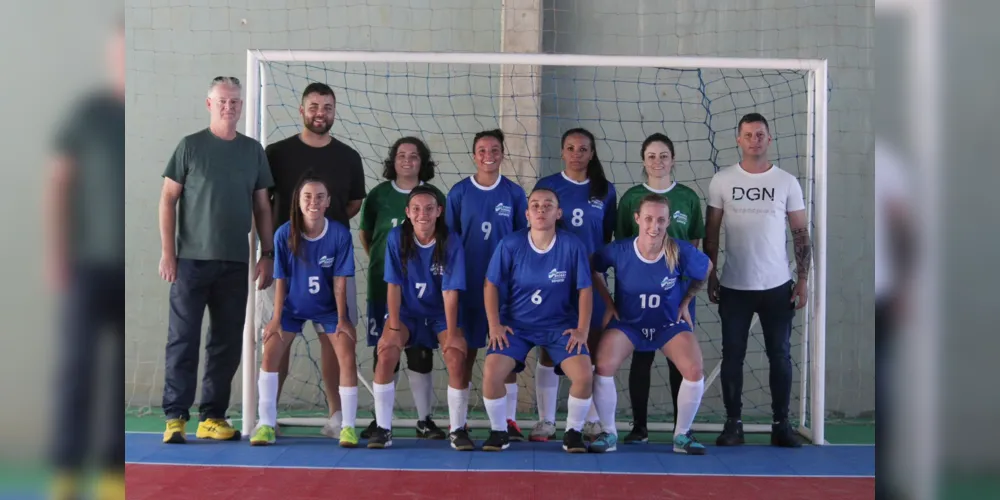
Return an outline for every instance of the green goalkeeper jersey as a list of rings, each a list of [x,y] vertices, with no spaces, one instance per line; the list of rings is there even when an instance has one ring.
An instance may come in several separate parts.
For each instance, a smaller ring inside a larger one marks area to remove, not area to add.
[[[636,185],[626,191],[619,202],[618,217],[615,233],[615,239],[624,239],[633,237],[638,234],[638,225],[635,221],[634,213],[642,199],[649,194],[659,194],[666,197],[670,203],[671,219],[668,228],[668,235],[679,240],[688,240],[703,239],[705,235],[705,228],[700,199],[694,191],[686,186],[675,182],[670,187],[663,191],[653,190],[645,184]]]
[[[387,291],[387,286],[384,280],[385,245],[389,231],[402,223],[406,216],[405,211],[409,190],[404,190],[396,186],[393,181],[384,181],[377,186],[365,197],[361,210],[360,230],[371,233],[371,242],[369,258],[367,289],[368,300],[377,303],[386,301]],[[428,185],[437,193],[440,205],[444,207],[446,198],[440,190],[432,185]]]

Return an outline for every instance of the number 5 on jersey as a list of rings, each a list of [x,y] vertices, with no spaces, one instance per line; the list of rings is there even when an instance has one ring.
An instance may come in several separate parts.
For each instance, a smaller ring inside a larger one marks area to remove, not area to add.
[[[319,276],[310,276],[308,279],[308,289],[311,294],[315,294],[319,293],[320,289],[320,285]]]

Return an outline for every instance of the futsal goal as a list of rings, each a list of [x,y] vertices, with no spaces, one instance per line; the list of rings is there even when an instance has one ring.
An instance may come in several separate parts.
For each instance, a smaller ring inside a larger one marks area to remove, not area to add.
[[[426,141],[438,166],[432,183],[444,191],[475,172],[470,142],[477,131],[501,127],[506,136],[506,155],[501,172],[530,191],[537,179],[562,170],[559,139],[564,131],[578,126],[589,129],[597,138],[596,151],[619,195],[644,180],[640,148],[645,137],[657,131],[669,135],[676,147],[674,179],[701,194],[703,211],[709,183],[716,170],[740,161],[736,141],[736,122],[746,113],[759,112],[769,120],[773,142],[769,153],[773,162],[799,179],[805,193],[814,253],[808,306],[796,315],[792,337],[794,374],[791,417],[800,433],[818,445],[824,443],[824,408],[827,224],[827,62],[823,60],[690,57],[638,57],[552,54],[249,50],[247,56],[246,134],[266,145],[298,133],[303,125],[298,111],[302,90],[311,82],[325,82],[336,92],[336,116],[332,133],[360,153],[365,164],[367,192],[381,182],[382,164],[394,140],[412,134]],[[326,414],[315,334],[307,327],[305,336],[295,341],[289,377],[280,396],[279,424],[323,426]],[[717,308],[703,292],[697,299],[697,333],[705,359],[706,393],[694,427],[695,431],[720,431],[725,417],[718,381],[722,342]],[[771,415],[767,357],[755,318],[744,367],[743,415],[746,432],[769,432]],[[249,434],[255,420],[261,332],[255,324],[255,300],[251,295],[247,308],[242,367],[243,434]],[[649,431],[672,431],[672,410],[665,359],[659,354],[654,369],[649,409]],[[519,423],[527,431],[536,418],[533,352],[519,378]],[[359,337],[359,428],[370,421],[372,352]],[[371,324],[365,316],[368,257],[357,243],[356,259],[359,318],[359,336]],[[627,431],[631,416],[627,359],[616,377],[619,391],[618,428]],[[415,426],[406,376],[399,377],[394,427]],[[482,412],[481,379],[484,351],[480,351],[470,402],[470,426],[488,428]],[[436,354],[434,378],[437,418],[447,421],[445,398],[447,379],[442,358]],[[559,396],[560,411],[564,411],[569,382],[562,378]],[[257,249],[256,234],[250,233],[251,248]]]

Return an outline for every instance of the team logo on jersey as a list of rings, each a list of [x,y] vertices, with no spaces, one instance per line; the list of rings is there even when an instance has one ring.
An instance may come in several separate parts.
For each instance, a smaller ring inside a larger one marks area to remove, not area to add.
[[[675,211],[672,217],[675,222],[679,224],[688,224],[688,216],[680,211],[679,211]]]
[[[565,281],[567,273],[566,271],[560,271],[554,267],[548,274],[548,277],[552,283],[560,283]]]
[[[674,277],[667,276],[660,283],[661,287],[665,290],[669,290],[673,288],[676,282],[676,278]]]
[[[512,211],[512,207],[505,205],[501,202],[496,205],[495,209],[495,213],[499,216],[504,217],[511,217]]]
[[[432,275],[443,275],[444,273],[444,266],[440,264],[431,264],[429,270]]]
[[[319,266],[325,268],[332,267],[334,263],[334,259],[333,257],[325,256],[325,255],[320,258],[318,262]]]
[[[599,210],[603,210],[604,208],[604,202],[601,200],[593,198],[592,197],[589,201],[590,206]]]

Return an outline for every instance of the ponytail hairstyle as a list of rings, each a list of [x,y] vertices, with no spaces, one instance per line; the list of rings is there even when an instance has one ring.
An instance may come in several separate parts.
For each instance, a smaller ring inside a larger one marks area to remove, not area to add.
[[[662,245],[668,270],[672,273],[675,271],[679,263],[679,246],[674,238],[665,233]],[[667,208],[668,220],[670,216],[670,205],[667,198],[659,194],[652,193],[643,197],[635,210],[634,214],[638,215],[643,205],[650,203],[661,204]]]
[[[504,135],[501,129],[493,129],[479,132],[474,136],[473,145],[472,144],[473,156],[475,153],[475,148],[480,139],[488,137],[492,137],[497,139],[500,144],[501,148],[501,154],[505,153]]]
[[[666,145],[671,154],[674,164],[676,164],[676,157],[674,144],[668,136],[662,133],[657,132],[650,135],[642,143],[640,156],[644,165],[645,159],[644,155],[647,148],[654,142],[659,142]],[[645,166],[643,166],[643,170],[642,173],[644,177],[649,178]]]
[[[300,198],[302,189],[308,184],[313,183],[321,183],[329,197],[329,187],[324,180],[319,177],[312,170],[308,170],[300,179],[293,192],[291,203],[290,214],[289,248],[292,254],[299,258],[303,258],[301,254],[302,244],[301,245],[302,234],[305,230],[305,226],[303,214],[301,208]]]
[[[560,208],[560,202],[558,194],[554,190],[547,187],[534,187],[530,193],[528,194],[527,199],[530,200],[531,195],[537,192],[544,192],[551,193],[556,201],[556,209]],[[555,229],[560,229],[567,230],[568,228],[563,218],[561,217],[556,220],[555,225]],[[529,205],[530,208],[530,202]]]
[[[446,266],[449,230],[446,223],[443,211],[435,222],[434,236],[436,241],[433,253],[433,265],[440,268],[444,272]],[[407,271],[406,263],[416,256],[416,244],[413,225],[408,215],[401,224],[400,253],[404,276]],[[411,190],[407,198],[407,206],[416,195],[430,195],[438,206],[442,206],[442,202],[434,189],[426,185],[418,185]]]
[[[590,182],[590,199],[595,199],[603,201],[609,192],[609,182],[606,176],[601,162],[598,157],[596,147],[596,142],[595,138],[591,132],[583,128],[573,128],[564,133],[561,140],[561,150],[565,145],[566,139],[572,135],[581,135],[588,138],[590,142],[592,151],[592,156],[587,166],[587,175]]]

